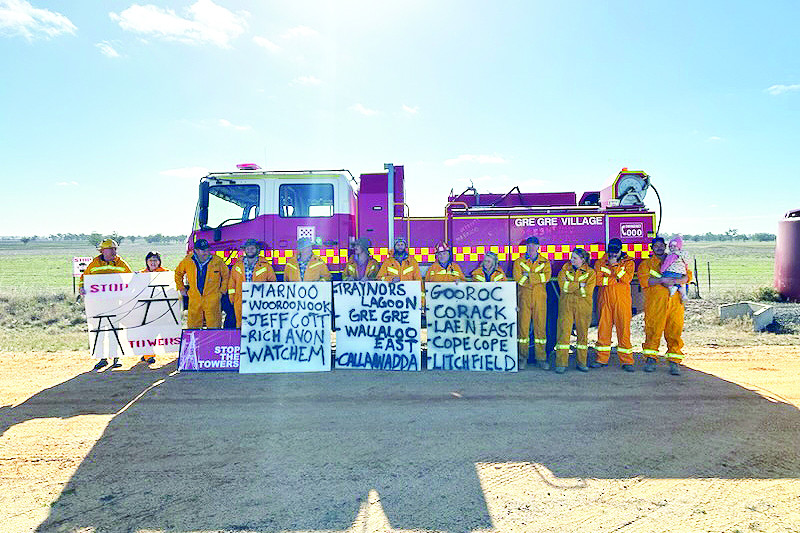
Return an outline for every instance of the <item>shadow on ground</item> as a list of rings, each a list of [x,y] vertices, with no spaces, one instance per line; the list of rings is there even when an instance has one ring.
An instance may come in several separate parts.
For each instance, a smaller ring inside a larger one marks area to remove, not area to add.
[[[167,378],[114,418],[70,481],[38,532],[92,529],[98,533],[146,530],[211,531],[344,530],[351,526],[358,509],[370,490],[376,490],[393,528],[468,531],[493,527],[474,466],[479,462],[533,462],[543,464],[558,478],[800,478],[800,453],[797,446],[800,411],[792,405],[777,403],[714,376],[686,369],[682,377],[669,376],[663,366],[655,374],[628,374],[610,366],[586,375],[572,371],[563,376],[531,369],[515,374],[421,372],[405,373],[344,371],[298,375],[181,374],[168,378],[169,367],[154,372],[120,373],[105,380],[87,373],[43,392],[2,414],[14,423],[32,418],[115,412],[157,380]]]

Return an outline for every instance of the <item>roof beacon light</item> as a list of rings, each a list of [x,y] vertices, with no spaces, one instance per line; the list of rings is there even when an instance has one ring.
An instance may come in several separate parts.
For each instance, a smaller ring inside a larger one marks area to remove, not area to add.
[[[237,169],[242,170],[258,170],[262,168],[258,165],[254,163],[244,163],[242,164],[238,164],[236,165]]]

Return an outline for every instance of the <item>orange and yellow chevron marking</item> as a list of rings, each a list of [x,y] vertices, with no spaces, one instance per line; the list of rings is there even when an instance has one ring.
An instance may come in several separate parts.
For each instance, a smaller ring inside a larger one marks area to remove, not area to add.
[[[413,256],[418,262],[427,263],[432,263],[436,260],[435,247],[421,247],[419,248],[409,248],[409,254]]]
[[[328,264],[343,264],[347,262],[348,254],[348,249],[335,249],[331,248],[329,249],[319,250],[318,255]]]
[[[385,247],[380,248],[370,248],[369,252],[375,260],[381,263],[386,260],[389,256],[389,248]]]
[[[526,245],[501,246],[497,245],[477,245],[452,248],[454,260],[458,262],[480,262],[487,251],[491,251],[497,254],[500,261],[514,261],[526,252]],[[595,260],[605,256],[605,244],[595,243],[584,245],[550,244],[540,246],[539,253],[551,260],[568,260],[572,250],[577,247],[582,247],[590,253],[591,259]],[[349,253],[347,249],[330,248],[313,250],[327,265],[343,265],[347,262]],[[259,254],[269,259],[275,265],[285,265],[288,258],[295,256],[296,251],[291,249],[283,250],[270,249]],[[435,247],[420,247],[418,248],[409,248],[409,254],[421,263],[432,263],[436,260]],[[635,259],[644,259],[649,257],[650,253],[648,244],[644,243],[623,244],[623,251]],[[230,266],[241,254],[241,250],[219,250],[214,253],[219,256]],[[370,253],[376,261],[382,263],[389,257],[391,249],[387,247],[370,248]]]

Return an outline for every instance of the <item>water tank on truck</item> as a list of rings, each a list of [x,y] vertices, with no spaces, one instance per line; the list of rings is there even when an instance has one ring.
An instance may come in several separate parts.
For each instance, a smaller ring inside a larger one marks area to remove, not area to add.
[[[776,244],[774,275],[774,282],[777,292],[786,298],[796,301],[800,301],[800,208],[787,212],[784,219],[779,221]]]

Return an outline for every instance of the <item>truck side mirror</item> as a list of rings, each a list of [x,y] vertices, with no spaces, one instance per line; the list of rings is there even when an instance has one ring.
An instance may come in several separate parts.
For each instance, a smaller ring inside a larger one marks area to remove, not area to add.
[[[200,228],[202,229],[207,227],[208,219],[209,193],[209,185],[207,181],[202,181],[199,186],[199,205],[198,220]]]

